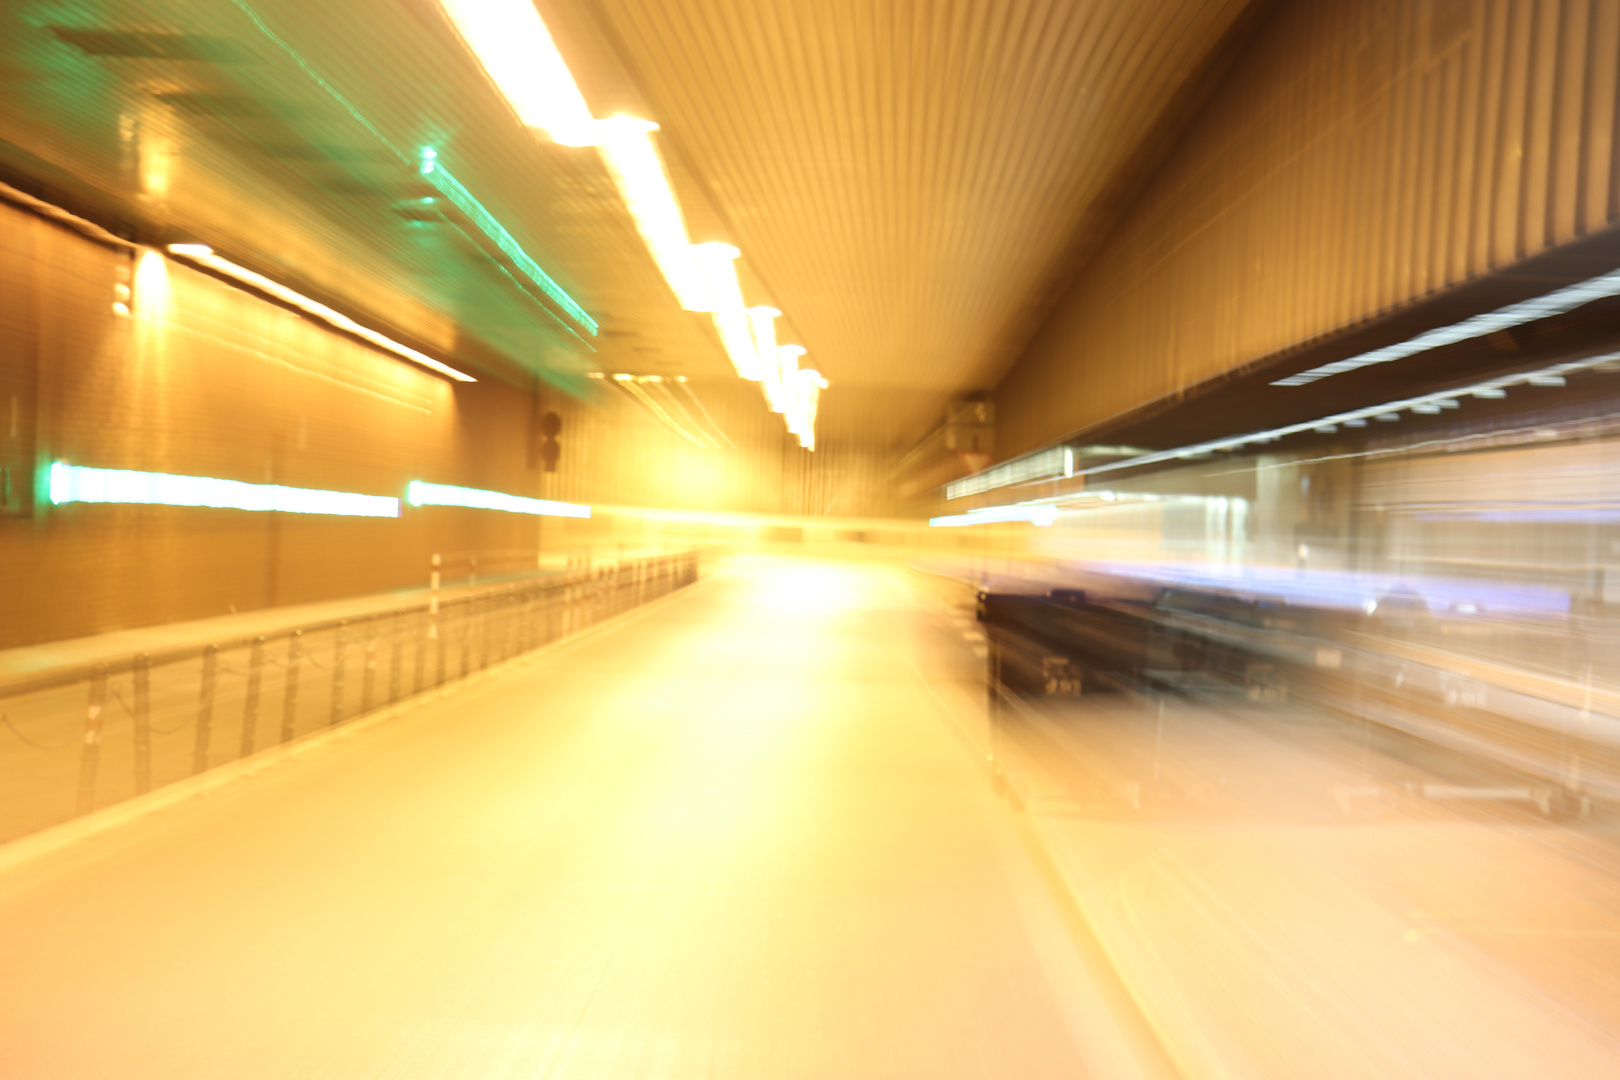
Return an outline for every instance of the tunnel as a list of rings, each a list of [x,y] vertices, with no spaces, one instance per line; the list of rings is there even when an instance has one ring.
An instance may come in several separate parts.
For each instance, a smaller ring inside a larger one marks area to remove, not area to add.
[[[10,0],[0,5],[0,1077],[126,1078],[1122,1080],[1610,1077],[1620,1070],[1620,0]]]

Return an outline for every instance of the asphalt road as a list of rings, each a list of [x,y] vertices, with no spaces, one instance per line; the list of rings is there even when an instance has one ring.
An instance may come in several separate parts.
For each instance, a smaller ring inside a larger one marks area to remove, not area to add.
[[[751,557],[686,592],[391,719],[229,784],[12,867],[0,882],[0,1077],[473,1078],[1109,1077],[1164,1076],[1163,1061],[1036,858],[1018,819],[991,792],[981,759],[932,681],[972,682],[976,658],[895,568],[871,564]]]

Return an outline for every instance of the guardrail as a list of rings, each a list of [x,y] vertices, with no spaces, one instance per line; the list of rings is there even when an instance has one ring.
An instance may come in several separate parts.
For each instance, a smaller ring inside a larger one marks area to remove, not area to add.
[[[623,561],[616,565],[501,585],[447,600],[422,602],[358,618],[321,622],[274,633],[136,654],[62,668],[0,688],[0,842],[19,837],[420,694],[572,634],[696,581],[699,554],[690,551]]]

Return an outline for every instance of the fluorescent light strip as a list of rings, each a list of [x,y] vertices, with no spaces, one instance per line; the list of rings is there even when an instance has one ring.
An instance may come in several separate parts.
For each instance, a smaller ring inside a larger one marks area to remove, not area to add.
[[[206,507],[252,511],[371,517],[399,517],[401,501],[394,497],[251,483],[195,476],[82,467],[56,462],[49,469],[49,496],[52,504],[85,503],[139,504]]]
[[[1053,447],[1007,461],[946,485],[946,496],[949,501],[1011,485],[1073,475],[1073,453],[1064,453],[1068,448]]]
[[[500,223],[438,160],[436,150],[426,148],[421,151],[420,173],[438,190],[448,198],[516,264],[518,268],[570,316],[594,335],[599,329],[597,322],[529,255]]]
[[[1430,413],[1429,405],[1442,410],[1458,407],[1457,399],[1466,395],[1486,400],[1503,398],[1507,389],[1516,386],[1561,386],[1567,374],[1589,369],[1620,359],[1620,352],[1599,355],[1412,398],[1403,399],[1242,436],[1215,440],[1174,449],[1156,452],[1081,470],[1082,476],[1212,453],[1234,450],[1248,444],[1270,443],[1286,436],[1308,432],[1328,433],[1339,426],[1365,427],[1368,420],[1391,422],[1399,420],[1401,412]]]
[[[278,283],[216,255],[210,247],[200,244],[170,244],[168,250],[171,254],[205,267],[269,295],[329,324],[335,328],[358,337],[384,350],[461,382],[475,382],[474,377],[449,366],[367,327],[316,301]]]
[[[1059,512],[1055,506],[1014,504],[1005,506],[989,507],[957,515],[948,515],[929,519],[930,527],[954,527],[1013,522],[1028,522],[1037,526],[1046,527],[1054,523]]]
[[[1434,329],[1403,342],[1330,363],[1271,382],[1272,386],[1303,386],[1334,375],[1400,359],[1422,352],[1482,336],[1568,311],[1599,299],[1620,296],[1620,269],[1550,293],[1469,318],[1459,323]]]
[[[493,491],[412,481],[408,484],[406,499],[413,506],[435,505],[485,509],[532,515],[589,518],[592,514],[589,506],[515,496]]]

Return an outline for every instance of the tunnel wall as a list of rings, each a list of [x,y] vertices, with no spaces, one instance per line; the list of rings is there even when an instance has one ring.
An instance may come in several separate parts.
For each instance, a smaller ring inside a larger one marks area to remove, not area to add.
[[[722,383],[697,392],[739,449],[715,451],[690,446],[618,394],[575,399],[551,390],[492,381],[455,385],[261,298],[152,252],[135,253],[96,242],[31,214],[0,203],[0,467],[9,468],[13,495],[0,514],[0,648],[288,603],[308,602],[425,584],[434,551],[454,559],[481,554],[486,573],[532,563],[542,527],[548,549],[612,541],[613,521],[578,522],[445,507],[405,508],[399,520],[161,506],[51,505],[44,490],[28,491],[52,461],[397,496],[413,478],[580,502],[776,513],[811,513],[872,470],[858,454],[833,460],[800,451],[750,386]],[[551,407],[565,417],[559,472],[544,474],[536,452],[538,414]],[[114,313],[120,283],[133,288],[131,315]]]
[[[1620,214],[1615,135],[1620,5],[1586,0],[1291,0],[1272,16],[997,390],[998,454],[1009,457],[1189,390],[1230,370],[1397,309],[1427,295],[1609,227]]]

